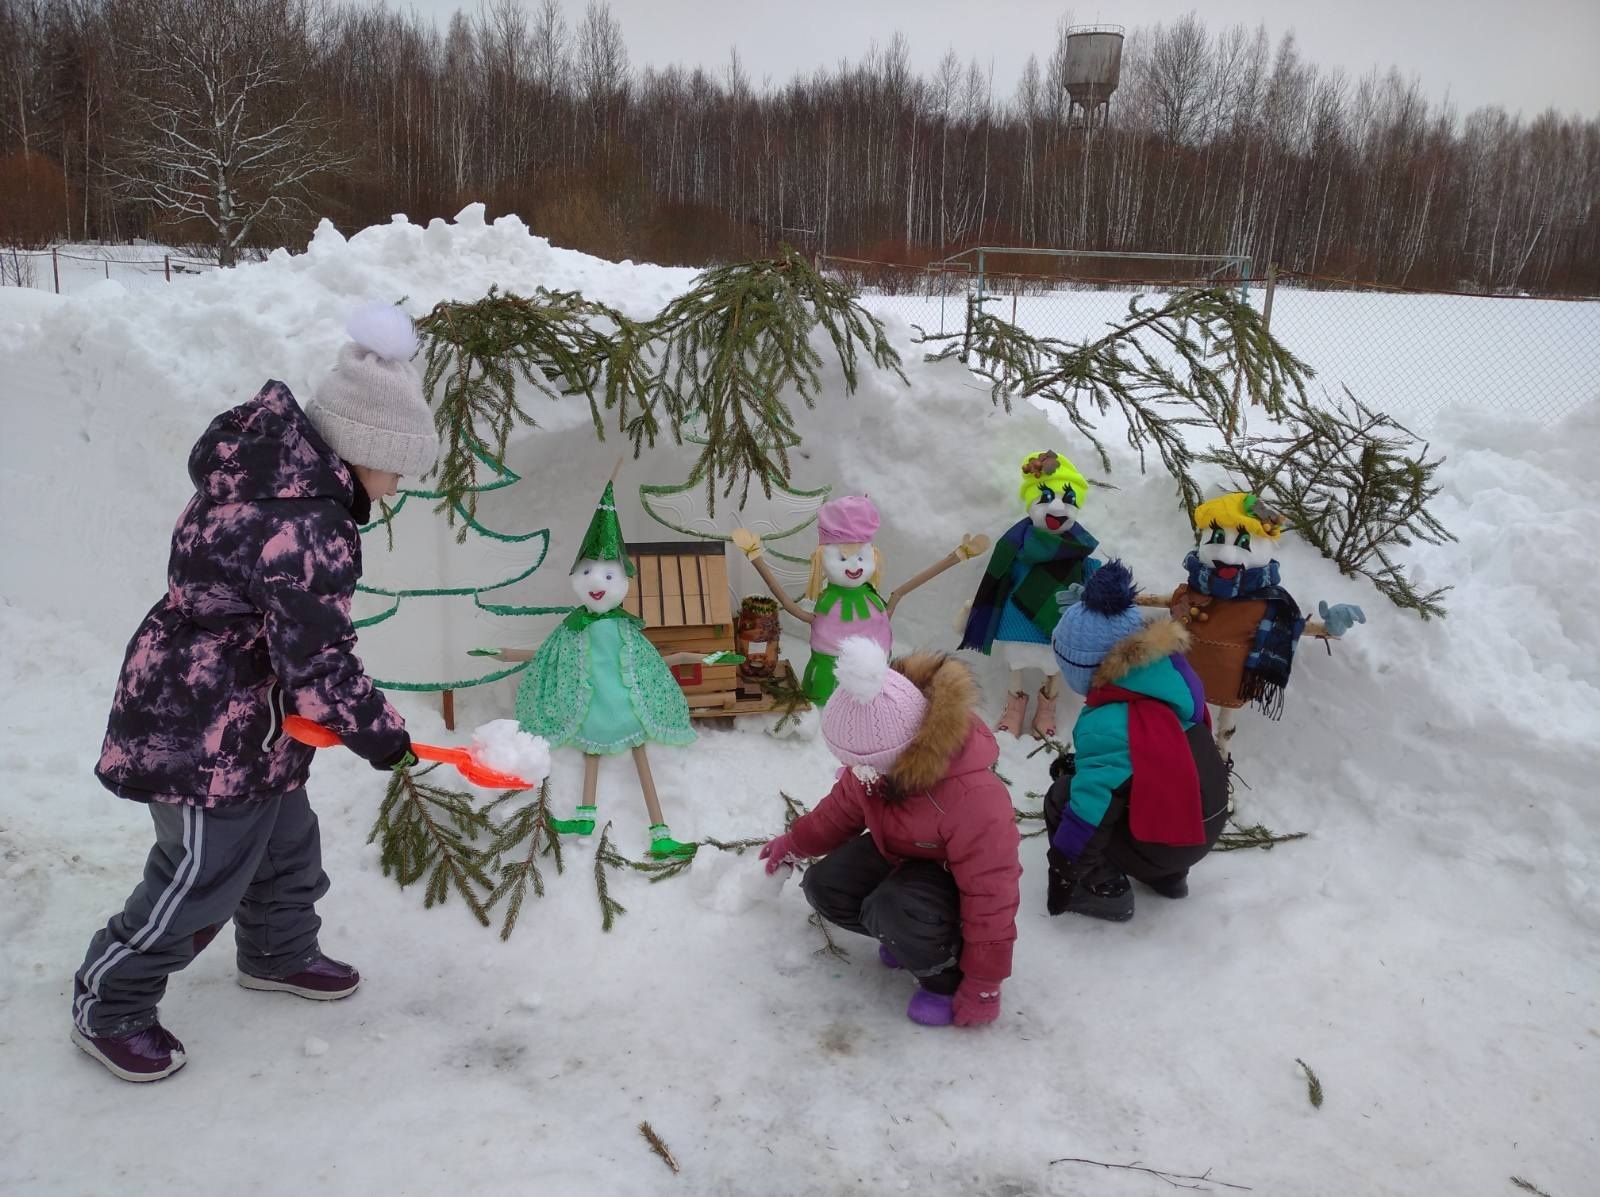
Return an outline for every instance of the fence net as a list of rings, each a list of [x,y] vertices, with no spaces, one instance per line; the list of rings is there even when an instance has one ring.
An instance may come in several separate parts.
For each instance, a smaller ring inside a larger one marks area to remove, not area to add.
[[[1317,372],[1311,388],[1338,396],[1345,387],[1364,403],[1424,433],[1449,407],[1466,406],[1513,412],[1550,425],[1600,396],[1600,300],[1407,291],[1285,273],[1269,283],[1265,277],[1227,279],[1259,310],[1271,295],[1270,329],[1277,338]],[[1143,293],[1146,304],[1183,287],[1217,285],[1215,277],[1166,276],[1131,280],[1125,271],[1103,270],[1097,274],[984,273],[981,284],[987,310],[1035,335],[1075,343],[1093,338],[1127,316],[1129,302]],[[980,290],[977,272],[823,258],[823,269],[858,288],[867,307],[891,323],[918,328],[930,335],[960,335],[964,330],[968,297]]]
[[[0,246],[0,286],[17,286],[63,294],[80,293],[99,282],[111,280],[135,290],[162,285],[180,278],[217,269],[216,260],[154,246],[69,245],[37,250]]]

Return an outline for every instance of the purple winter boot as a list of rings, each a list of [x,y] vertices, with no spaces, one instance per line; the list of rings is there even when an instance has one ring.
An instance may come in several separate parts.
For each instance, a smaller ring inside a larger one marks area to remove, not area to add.
[[[240,986],[250,990],[286,992],[311,1000],[335,1000],[349,996],[360,985],[360,976],[357,970],[348,964],[320,955],[303,969],[291,975],[279,978],[260,977],[241,971],[236,978]]]
[[[887,968],[897,970],[903,967],[890,948],[885,944],[880,943],[878,950],[878,956],[882,964]]]
[[[120,1036],[91,1036],[74,1027],[71,1033],[72,1041],[115,1076],[126,1081],[138,1083],[160,1080],[182,1068],[186,1062],[186,1054],[180,1041],[157,1022],[139,1030]]]
[[[947,1026],[953,1022],[953,995],[933,993],[920,987],[913,995],[907,1007],[907,1016],[914,1022],[927,1026]]]

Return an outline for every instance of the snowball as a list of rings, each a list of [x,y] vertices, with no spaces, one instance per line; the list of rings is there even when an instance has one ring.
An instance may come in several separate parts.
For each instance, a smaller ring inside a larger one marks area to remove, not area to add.
[[[472,755],[481,765],[499,772],[510,774],[530,784],[536,784],[549,775],[551,765],[549,744],[546,740],[523,731],[515,719],[498,719],[476,728],[472,737]]]
[[[701,849],[689,874],[693,895],[697,903],[705,909],[727,915],[740,915],[759,905],[776,901],[784,884],[793,870],[792,866],[781,867],[771,876],[765,872],[765,861],[757,859],[754,852],[739,854]]]
[[[866,703],[877,697],[882,689],[888,666],[888,656],[879,644],[865,637],[850,637],[842,643],[836,668],[836,675],[839,685],[848,692],[859,702]]]
[[[364,306],[351,315],[346,326],[349,337],[359,345],[384,359],[394,361],[409,361],[417,352],[419,343],[412,320],[402,309],[390,304],[375,303]]]
[[[329,1042],[315,1036],[308,1036],[305,1041],[303,1049],[305,1057],[312,1058],[320,1057],[327,1054],[330,1049]]]

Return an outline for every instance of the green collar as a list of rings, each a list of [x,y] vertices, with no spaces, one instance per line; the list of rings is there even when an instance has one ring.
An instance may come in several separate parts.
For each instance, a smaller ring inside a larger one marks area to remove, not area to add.
[[[829,583],[821,591],[814,606],[814,612],[819,615],[826,614],[836,606],[840,607],[839,618],[846,623],[870,620],[873,608],[881,612],[886,609],[885,603],[870,583],[854,588],[848,588]]]
[[[607,619],[620,619],[631,622],[640,627],[644,627],[642,619],[632,615],[619,606],[603,613],[597,614],[589,610],[586,606],[580,605],[568,614],[563,621],[563,626],[574,631],[582,631],[594,622]]]

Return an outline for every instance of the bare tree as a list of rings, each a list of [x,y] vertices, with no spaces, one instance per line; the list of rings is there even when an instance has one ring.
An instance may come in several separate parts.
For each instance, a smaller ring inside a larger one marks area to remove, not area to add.
[[[297,86],[307,65],[296,58],[309,47],[312,11],[305,0],[129,0],[123,15],[134,35],[126,44],[129,105],[115,170],[125,195],[152,203],[165,214],[201,220],[211,230],[221,265],[231,266],[256,226],[302,207],[309,180],[345,161],[333,150],[327,126]]]

